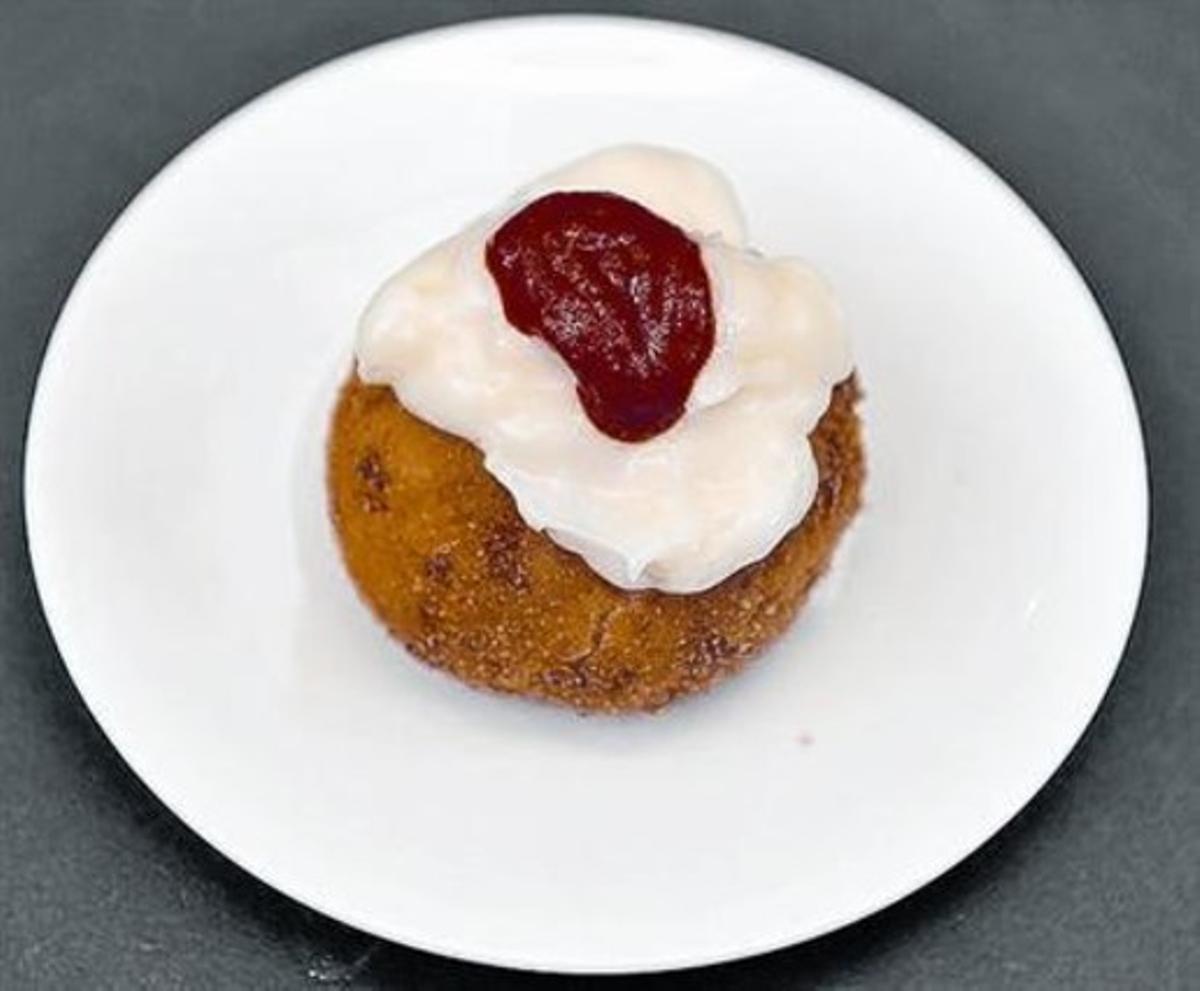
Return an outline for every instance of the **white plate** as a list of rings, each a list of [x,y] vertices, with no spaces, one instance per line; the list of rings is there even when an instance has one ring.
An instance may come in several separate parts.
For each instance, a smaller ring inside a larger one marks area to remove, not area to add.
[[[46,613],[71,674],[96,718],[135,772],[196,832],[249,871],[314,908],[376,934],[451,955],[530,968],[607,972],[670,968],[742,956],[818,935],[887,905],[938,875],[985,841],[1031,798],[1076,742],[1113,676],[1138,598],[1147,526],[1147,488],[1136,408],[1104,318],[1053,236],[993,173],[938,130],[881,95],[814,63],[729,36],[659,23],[570,18],[486,23],[403,39],[333,62],[260,98],[197,141],[141,193],[97,249],[64,309],[45,360],[30,425],[26,485],[30,545]],[[326,421],[360,307],[384,274],[525,179],[597,146],[628,139],[668,143],[711,157],[742,191],[757,244],[809,257],[836,283],[854,336],[869,400],[870,501],[830,584],[783,644],[722,689],[651,718],[592,718],[474,692],[405,658],[361,607],[342,570],[325,514],[321,457]]]

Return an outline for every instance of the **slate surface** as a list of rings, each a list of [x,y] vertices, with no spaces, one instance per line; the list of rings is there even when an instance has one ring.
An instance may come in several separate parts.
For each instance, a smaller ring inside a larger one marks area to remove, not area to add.
[[[340,53],[419,28],[498,13],[582,9],[652,14],[725,27],[814,56],[888,91],[947,128],[1010,180],[1056,231],[1090,281],[1112,322],[1141,404],[1152,468],[1154,529],[1147,589],[1121,673],[1091,731],[1062,772],[1015,823],[952,874],[881,915],[814,943],[747,962],[630,982],[666,988],[1196,987],[1200,981],[1200,608],[1200,4],[1179,2],[835,2],[411,3],[398,0],[179,0],[0,0],[0,986],[46,988],[397,986],[420,989],[582,986],[597,983],[494,971],[384,944],[324,919],[271,892],[195,839],[133,778],[91,721],[63,670],[40,613],[25,551],[20,490],[24,425],[40,356],[59,306],[91,248],[125,203],[167,159],[221,116],[276,82]]]

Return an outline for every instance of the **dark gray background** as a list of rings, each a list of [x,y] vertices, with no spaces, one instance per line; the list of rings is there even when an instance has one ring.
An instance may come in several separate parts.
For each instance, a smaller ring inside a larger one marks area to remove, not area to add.
[[[276,82],[339,53],[421,27],[503,12],[581,9],[650,13],[721,26],[804,52],[880,87],[946,127],[1011,181],[1058,234],[1090,281],[1113,325],[1141,404],[1152,469],[1154,523],[1149,574],[1138,621],[1118,679],[1086,739],[1054,781],[1008,829],[949,876],[877,917],[814,943],[742,963],[643,981],[676,987],[1196,987],[1200,981],[1200,685],[1196,663],[1200,564],[1200,2],[842,2],[408,3],[397,0],[277,0],[273,2],[0,0],[0,986],[45,988],[391,986],[443,989],[551,985],[557,981],[462,964],[379,942],[326,920],[266,889],[194,838],[135,780],[93,724],[64,672],[39,610],[25,551],[20,492],[23,428],[39,360],[58,308],[91,248],[129,198],[174,153],[219,117]],[[1071,443],[1048,426],[1046,443]]]

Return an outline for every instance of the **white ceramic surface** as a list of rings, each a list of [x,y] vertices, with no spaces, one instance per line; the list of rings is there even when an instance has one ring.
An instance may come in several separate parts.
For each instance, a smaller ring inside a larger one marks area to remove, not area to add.
[[[135,771],[192,828],[239,864],[291,896],[365,930],[447,954],[531,968],[602,972],[666,968],[747,955],[823,933],[893,902],[961,860],[1021,808],[1065,757],[1098,705],[1120,656],[1140,587],[1147,523],[1146,479],[1136,408],[1104,319],[1063,251],[1019,199],[958,144],[892,101],[820,65],[729,36],[643,21],[550,19],[482,24],[404,39],[336,61],[265,95],[206,134],[148,185],[97,249],[64,308],[45,361],[30,425],[26,485],[30,546],[46,613],[71,674],[96,718]],[[471,691],[405,658],[360,605],[341,568],[323,506],[322,449],[328,412],[366,295],[398,264],[535,174],[597,146],[628,140],[673,144],[710,158],[736,182],[760,247],[805,255],[834,281],[848,315],[869,400],[870,500],[832,578],[784,643],[722,689],[651,718],[591,718]]]

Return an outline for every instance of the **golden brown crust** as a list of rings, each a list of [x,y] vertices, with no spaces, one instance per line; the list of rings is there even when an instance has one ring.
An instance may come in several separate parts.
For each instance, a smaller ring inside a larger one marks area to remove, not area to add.
[[[621,590],[605,582],[578,557],[523,523],[509,494],[483,467],[481,454],[468,442],[440,431],[404,410],[388,387],[367,386],[353,376],[342,389],[334,416],[328,452],[328,480],[332,515],[348,570],[365,600],[396,637],[421,659],[477,686],[549,700],[587,711],[655,710],[680,695],[706,689],[733,672],[785,630],[830,559],[838,539],[859,506],[865,472],[853,377],[835,388],[830,406],[810,438],[820,474],[819,491],[807,516],[764,560],[746,567],[710,590],[690,595]]]

